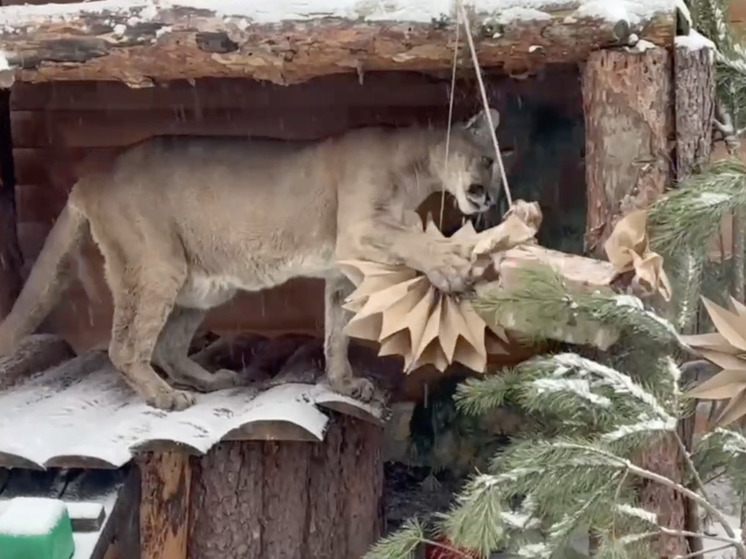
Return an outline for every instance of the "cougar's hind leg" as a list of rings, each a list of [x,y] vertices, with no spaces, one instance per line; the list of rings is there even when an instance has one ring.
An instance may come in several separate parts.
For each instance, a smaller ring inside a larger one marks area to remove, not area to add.
[[[186,264],[172,257],[160,258],[151,252],[146,263],[128,261],[120,270],[122,274],[117,278],[109,277],[114,303],[114,314],[109,354],[112,363],[122,373],[129,385],[141,395],[149,405],[160,409],[175,411],[186,409],[194,403],[194,395],[187,392],[176,390],[158,375],[151,364],[156,342],[174,306],[175,300],[186,275]]]
[[[327,278],[325,285],[325,337],[324,350],[327,380],[332,388],[338,392],[366,402],[372,400],[375,394],[375,388],[369,380],[355,377],[350,364],[348,354],[349,339],[343,331],[351,315],[342,306],[346,298],[353,290],[353,285],[346,277],[341,276],[333,278]]]
[[[206,311],[199,309],[187,308],[176,305],[171,312],[165,326],[162,330],[154,351],[153,362],[164,370],[173,383],[183,385],[205,393],[235,386],[239,383],[239,375],[233,371],[225,370],[220,370],[212,374],[187,356],[191,341],[204,318]]]

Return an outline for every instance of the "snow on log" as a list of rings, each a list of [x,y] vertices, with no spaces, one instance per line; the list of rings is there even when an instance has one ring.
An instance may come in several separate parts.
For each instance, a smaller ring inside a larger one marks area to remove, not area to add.
[[[454,0],[392,0],[385,2],[349,0],[233,0],[217,3],[210,0],[99,0],[81,3],[5,6],[0,9],[0,86],[8,87],[13,79],[31,82],[59,80],[120,80],[135,87],[149,86],[158,81],[212,77],[254,78],[287,85],[319,76],[347,72],[383,70],[439,71],[450,68],[453,59],[456,13]],[[580,62],[600,48],[627,44],[633,35],[659,46],[672,47],[676,20],[677,0],[533,0],[528,9],[521,0],[472,0],[466,2],[481,64],[514,73],[532,72],[547,63]]]

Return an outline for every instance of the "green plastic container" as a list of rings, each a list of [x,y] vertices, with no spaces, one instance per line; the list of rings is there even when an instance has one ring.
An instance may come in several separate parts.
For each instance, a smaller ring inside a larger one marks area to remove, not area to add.
[[[54,499],[30,497],[13,498],[0,514],[0,559],[71,559],[75,550],[71,522],[65,505],[62,501]]]

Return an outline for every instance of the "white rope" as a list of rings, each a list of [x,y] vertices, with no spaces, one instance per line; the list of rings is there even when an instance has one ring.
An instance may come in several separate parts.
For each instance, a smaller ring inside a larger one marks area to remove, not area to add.
[[[466,38],[471,54],[472,61],[474,66],[484,108],[488,122],[491,136],[497,159],[499,164],[504,190],[509,207],[513,207],[513,202],[506,174],[500,149],[491,115],[490,109],[485,86],[482,77],[481,69],[478,60],[467,13],[461,1],[458,4],[460,18],[464,25]]]
[[[460,26],[456,25],[456,32],[452,70],[451,82],[449,100],[449,106],[445,152],[445,172],[447,177],[450,143],[450,137],[452,125],[457,67],[458,58],[459,42]],[[439,224],[441,232],[443,228],[445,197],[445,189],[441,190],[441,200]]]

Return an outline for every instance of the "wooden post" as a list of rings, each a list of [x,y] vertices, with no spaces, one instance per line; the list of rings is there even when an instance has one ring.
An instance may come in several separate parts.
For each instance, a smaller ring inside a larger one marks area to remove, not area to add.
[[[676,157],[676,180],[680,181],[685,179],[702,164],[709,161],[712,143],[712,129],[715,106],[715,77],[714,50],[703,45],[693,48],[687,40],[677,41],[674,51],[675,99]]]
[[[650,48],[641,53],[624,50],[606,50],[593,53],[586,63],[582,81],[586,131],[586,165],[588,209],[586,235],[586,251],[603,258],[603,244],[620,217],[637,208],[644,208],[661,195],[672,182],[672,139],[674,135],[673,92],[672,80],[673,74],[671,56],[666,49]],[[641,502],[645,508],[658,514],[661,524],[675,530],[683,530],[685,525],[685,503],[675,492],[658,484],[644,482],[641,489]],[[679,449],[674,438],[667,438],[652,447],[642,451],[637,461],[641,466],[677,481],[682,480],[679,465]],[[679,537],[662,537],[656,547],[657,556],[667,558],[687,554],[687,541]]]
[[[675,105],[676,147],[676,182],[686,180],[690,175],[710,159],[712,144],[712,130],[715,107],[716,83],[714,50],[703,43],[693,46],[688,38],[677,38],[674,53]],[[694,436],[697,413],[681,420],[679,427],[679,435],[688,451],[694,447]],[[686,506],[685,527],[688,532],[701,533],[701,524],[698,507],[694,501],[687,500]],[[690,552],[703,552],[703,546],[700,538],[688,538]],[[690,364],[687,368],[693,370],[695,364]],[[684,334],[696,333],[691,329]]]
[[[382,509],[383,469],[381,457],[383,429],[353,418],[334,414],[323,442],[227,442],[219,444],[203,457],[195,458],[190,519],[189,559],[263,559],[273,557],[289,559],[360,559],[380,535],[383,525]]]
[[[187,559],[188,523],[191,482],[191,470],[188,454],[176,452],[151,452],[138,458],[141,480],[140,531],[141,559]]]
[[[640,53],[621,50],[603,50],[592,53],[585,66],[582,80],[586,133],[587,222],[585,240],[586,251],[597,256],[603,256],[603,243],[611,232],[618,218],[634,209],[644,207],[661,195],[671,182],[671,139],[673,135],[672,66],[669,53],[665,49],[652,48]]]

